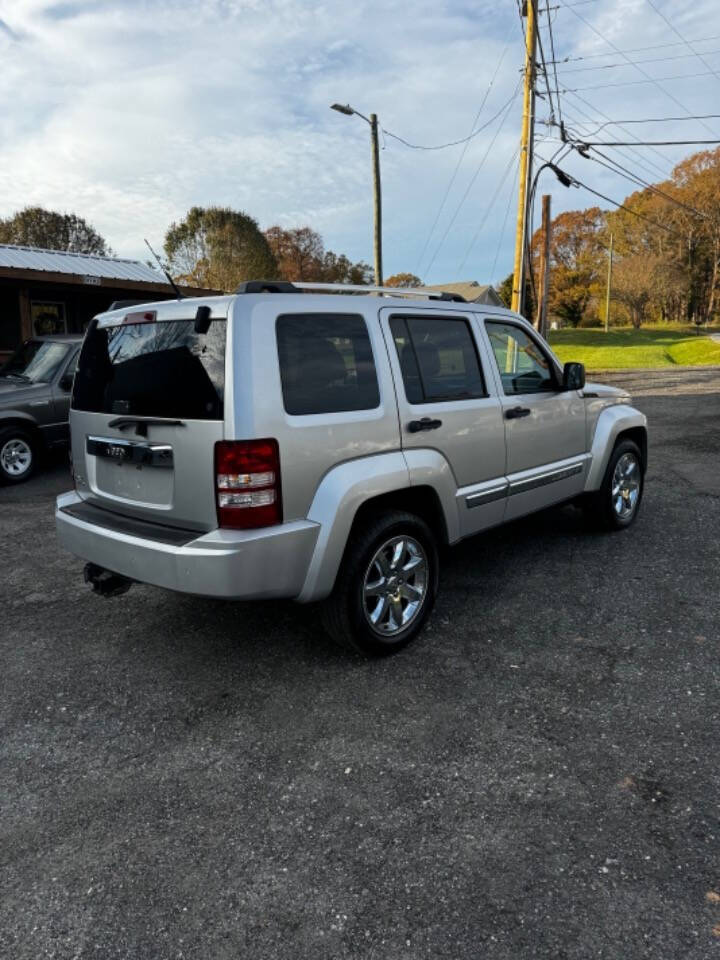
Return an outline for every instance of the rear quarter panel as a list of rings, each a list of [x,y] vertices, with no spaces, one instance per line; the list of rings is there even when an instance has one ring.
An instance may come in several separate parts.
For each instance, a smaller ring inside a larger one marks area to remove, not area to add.
[[[333,468],[344,463],[400,449],[398,414],[386,346],[379,326],[377,303],[367,302],[373,298],[344,298],[340,305],[334,297],[302,295],[301,304],[296,297],[243,295],[236,298],[231,312],[233,380],[233,404],[226,414],[226,434],[232,438],[275,437],[279,442],[284,521],[290,521],[306,517],[322,479]],[[381,403],[376,409],[300,416],[288,415],[284,410],[276,333],[276,320],[280,314],[340,313],[361,315],[366,322],[374,356]]]

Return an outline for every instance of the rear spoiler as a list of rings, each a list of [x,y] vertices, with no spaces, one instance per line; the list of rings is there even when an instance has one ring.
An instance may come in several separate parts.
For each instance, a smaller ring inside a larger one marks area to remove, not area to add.
[[[163,302],[161,301],[150,300],[146,299],[126,299],[113,301],[107,309],[107,312],[118,309],[122,309],[145,304],[152,302]],[[174,298],[163,298],[167,300]]]
[[[139,305],[148,302],[147,300],[133,299],[127,299],[123,300],[119,300],[113,301],[107,309],[110,311],[126,308]]]

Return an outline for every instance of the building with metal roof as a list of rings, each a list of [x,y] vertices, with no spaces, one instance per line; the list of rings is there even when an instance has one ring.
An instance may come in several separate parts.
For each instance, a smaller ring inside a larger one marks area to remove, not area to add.
[[[139,261],[119,258],[4,244],[0,244],[0,268],[8,268],[65,274],[106,279],[130,280],[145,283],[159,283],[166,284],[166,279],[159,271]]]
[[[142,301],[152,301],[174,297],[172,289],[160,271],[138,260],[43,249],[34,247],[0,244],[0,362],[25,339],[38,334],[82,332],[94,315],[107,309],[113,301],[130,299]],[[195,296],[215,294],[219,291],[183,286],[183,292]]]
[[[452,293],[460,294],[466,301],[486,304],[504,307],[505,305],[495,289],[490,285],[482,285],[475,281],[467,281],[465,282],[455,282],[433,285],[427,285],[429,289],[443,290]]]

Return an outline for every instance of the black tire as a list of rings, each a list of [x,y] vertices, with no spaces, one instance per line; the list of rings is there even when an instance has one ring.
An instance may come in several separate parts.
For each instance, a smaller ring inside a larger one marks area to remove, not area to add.
[[[602,529],[613,531],[626,529],[634,523],[640,509],[644,487],[644,466],[640,449],[634,441],[627,439],[618,441],[613,450],[600,489],[587,497],[583,504],[586,515],[592,524]],[[624,512],[613,504],[621,502],[626,510],[629,506],[631,501],[622,496],[613,498],[614,477],[617,465],[623,457],[632,458],[625,461],[630,463],[633,458],[637,466],[636,470],[637,496],[631,509]]]
[[[332,594],[323,604],[321,615],[324,628],[335,642],[370,656],[386,656],[397,652],[409,644],[421,630],[434,605],[437,590],[439,567],[437,543],[428,525],[418,516],[398,510],[389,510],[367,515],[356,523],[349,539]],[[382,557],[386,563],[388,554],[401,547],[389,542],[405,540],[404,553],[394,569],[388,567],[388,576],[383,575],[377,555],[385,547]],[[400,606],[403,618],[416,601],[420,604],[408,614],[408,624],[398,627],[393,618]],[[365,594],[366,582],[368,587],[379,590],[374,610],[369,611],[374,598]],[[373,625],[370,617],[382,608],[383,597],[385,614]],[[422,601],[409,600],[408,595],[413,596],[422,593]],[[374,570],[377,579],[367,581]]]
[[[34,438],[29,432],[17,427],[11,427],[0,430],[0,483],[7,484],[17,484],[27,481],[34,473],[37,465],[38,455],[38,448]]]

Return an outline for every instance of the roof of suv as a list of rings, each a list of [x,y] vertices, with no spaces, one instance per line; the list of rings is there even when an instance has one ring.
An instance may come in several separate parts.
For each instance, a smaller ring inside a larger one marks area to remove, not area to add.
[[[494,311],[512,313],[507,308],[467,301],[455,294],[423,287],[415,288],[401,288],[329,284],[305,282],[291,283],[287,281],[249,281],[240,285],[233,294],[158,301],[143,304],[135,303],[104,312],[97,317],[102,326],[119,322],[129,313],[140,313],[144,310],[157,312],[159,319],[179,319],[181,315],[185,318],[193,316],[199,306],[210,306],[217,318],[227,315],[231,302],[247,296],[256,301],[276,298],[280,306],[288,294],[302,295],[308,298],[308,310],[342,299],[343,309],[347,310],[349,300],[359,297],[376,296],[380,306],[405,307],[411,306],[444,310],[460,307],[464,310],[487,310],[488,306]]]

